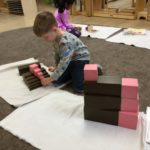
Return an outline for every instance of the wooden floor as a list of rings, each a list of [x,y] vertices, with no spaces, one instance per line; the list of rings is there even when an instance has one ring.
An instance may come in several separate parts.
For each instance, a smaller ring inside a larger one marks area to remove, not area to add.
[[[116,1],[111,1],[108,3],[108,7],[111,8],[132,8],[132,0],[114,0]]]
[[[70,21],[73,23],[88,24],[101,25],[108,26],[121,27],[126,28],[130,27],[139,28],[143,28],[150,29],[150,20],[149,22],[144,20],[134,20],[116,19],[108,18],[94,17],[76,16],[70,16]],[[33,25],[34,18],[28,18],[23,16],[11,15],[7,13],[0,13],[0,32],[6,31],[14,29],[22,28],[27,27],[29,27]],[[54,12],[54,7],[49,5],[42,2],[40,1],[42,0],[37,0],[38,2],[38,10],[41,11],[46,10]]]

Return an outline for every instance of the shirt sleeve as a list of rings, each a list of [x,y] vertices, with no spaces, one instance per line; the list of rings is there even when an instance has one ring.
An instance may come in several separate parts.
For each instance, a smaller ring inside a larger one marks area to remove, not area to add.
[[[57,67],[57,68],[53,73],[51,77],[55,80],[58,80],[60,76],[64,73],[67,68],[68,67],[74,53],[74,50],[72,45],[68,43],[62,43],[61,45],[60,43],[61,58]]]
[[[64,13],[61,14],[61,19],[63,23],[63,24],[66,28],[67,29],[72,28],[74,26],[69,22],[68,18],[69,14],[69,11],[67,10],[65,10]]]
[[[61,30],[66,30],[66,26],[64,25],[63,21],[62,17],[63,19],[63,13],[59,13],[57,9],[54,14],[55,17],[59,28],[63,29]]]

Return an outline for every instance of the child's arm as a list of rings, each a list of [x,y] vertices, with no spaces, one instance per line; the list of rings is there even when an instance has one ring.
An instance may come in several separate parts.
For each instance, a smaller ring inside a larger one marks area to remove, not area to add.
[[[69,11],[68,10],[64,10],[64,12],[60,14],[63,25],[67,28],[65,29],[73,28],[73,25],[69,22],[68,18],[69,14]]]
[[[66,44],[62,43],[60,46],[61,51],[60,49],[61,52],[62,50],[62,58],[61,58],[59,63],[56,69],[52,75],[51,77],[55,80],[59,80],[57,79],[64,73],[68,66],[71,60],[74,53],[74,51],[72,45],[69,43],[64,43]]]
[[[66,27],[63,21],[64,15],[64,13],[59,13],[58,10],[59,9],[57,9],[54,14],[55,17],[59,28],[63,29],[61,30],[66,30]]]

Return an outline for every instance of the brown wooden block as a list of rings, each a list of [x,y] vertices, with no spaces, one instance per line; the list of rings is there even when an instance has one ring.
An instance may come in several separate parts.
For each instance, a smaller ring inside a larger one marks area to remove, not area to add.
[[[31,72],[27,72],[22,75],[24,79],[25,78],[32,77],[34,76]]]
[[[48,74],[44,74],[45,79],[46,78],[51,76]]]
[[[84,108],[84,118],[87,120],[95,121],[98,122],[105,123],[113,125],[118,125],[119,112],[117,111],[105,111],[97,109],[87,109],[85,106]]]
[[[36,84],[42,84],[38,82],[36,83],[37,82],[34,83],[30,83],[24,80],[25,83],[27,87],[29,87]]]
[[[84,104],[87,109],[89,108],[89,109],[110,110],[114,110],[119,111],[121,108],[121,97],[112,96],[108,96],[94,95],[84,95]]]
[[[38,88],[43,86],[42,85],[41,82],[37,82],[33,83],[26,83],[26,84],[30,91],[31,90]]]
[[[28,81],[33,80],[40,80],[35,76],[29,76],[25,78],[24,76],[24,79]]]
[[[20,70],[23,77],[23,79],[25,83],[29,89],[29,90],[33,90],[38,88],[41,87],[42,87],[41,80],[35,76],[35,75],[31,73],[29,69],[29,65],[24,66],[26,65],[22,66],[20,69]],[[50,76],[44,68],[41,68],[41,72],[42,72],[45,78],[50,77]]]
[[[37,82],[33,83],[27,85],[30,87],[35,86],[42,86],[41,82]]]
[[[41,81],[37,78],[35,78],[33,79],[28,80],[24,79],[24,81],[27,85],[28,84],[41,83]]]
[[[85,81],[84,84],[84,93],[86,94],[93,95],[91,94],[100,95],[115,96],[119,96],[120,98],[121,94],[121,79],[120,77],[112,76],[99,76],[98,80],[96,82],[94,81]]]
[[[39,85],[28,86],[29,90],[31,91],[41,87],[43,86],[39,84]]]
[[[25,78],[24,76],[23,78],[28,81],[30,80],[37,79],[37,77],[33,76],[29,76],[27,77]]]

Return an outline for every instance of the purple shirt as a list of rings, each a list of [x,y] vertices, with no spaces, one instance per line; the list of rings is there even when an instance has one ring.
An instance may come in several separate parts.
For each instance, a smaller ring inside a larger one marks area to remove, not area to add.
[[[69,11],[65,9],[63,13],[59,13],[58,10],[59,9],[57,9],[54,14],[55,17],[59,28],[64,29],[62,30],[66,30],[69,29],[73,27],[73,25],[68,21]]]

